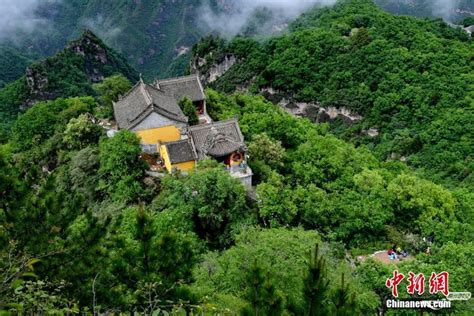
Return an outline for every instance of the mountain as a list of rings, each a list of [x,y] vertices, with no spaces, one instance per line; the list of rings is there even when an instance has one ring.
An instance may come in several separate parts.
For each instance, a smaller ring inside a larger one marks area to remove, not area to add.
[[[85,31],[79,39],[71,42],[60,52],[52,57],[30,64],[22,77],[13,82],[6,85],[0,92],[0,117],[1,131],[5,132],[21,110],[24,110],[39,101],[50,100],[60,97],[66,97],[88,95],[93,95],[92,84],[99,82],[108,76],[115,74],[122,74],[131,80],[138,80],[138,73],[127,63],[126,59],[108,47],[90,31]]]
[[[16,39],[7,43],[9,47],[17,47],[27,56],[49,56],[59,51],[67,42],[77,37],[86,29],[90,29],[104,40],[108,45],[121,53],[137,69],[147,77],[151,78],[164,77],[168,74],[182,73],[186,65],[180,64],[180,56],[185,55],[188,50],[203,34],[197,26],[198,9],[202,1],[135,1],[121,0],[111,1],[89,0],[73,0],[69,1],[46,1],[37,8],[35,18],[41,21],[46,21],[47,25],[44,31],[40,30],[22,36],[21,40]],[[0,80],[6,81],[12,76],[7,76],[0,67]],[[5,62],[4,55],[0,59],[0,65]],[[17,71],[18,76],[23,72]]]
[[[123,76],[108,77],[92,89],[90,85],[118,72],[135,81],[138,73],[89,30],[54,56],[30,65],[24,75],[0,91],[1,120],[15,120],[12,130],[0,144],[0,315],[126,314],[149,315],[393,315],[388,302],[398,289],[401,300],[420,298],[432,301],[443,298],[442,291],[452,291],[473,292],[472,265],[474,258],[474,198],[472,182],[473,101],[472,42],[461,30],[452,29],[442,22],[395,16],[379,10],[369,0],[347,0],[332,8],[307,12],[288,27],[290,32],[269,38],[238,37],[229,42],[211,35],[192,48],[194,68],[207,83],[207,109],[214,122],[238,118],[240,128],[232,129],[246,140],[230,146],[248,154],[205,160],[188,173],[147,172],[162,161],[159,155],[143,154],[140,133],[122,129],[112,134],[104,114],[131,86]],[[231,139],[218,123],[196,151],[208,150],[210,142],[221,148]],[[472,315],[473,301],[453,301],[446,313],[454,315]],[[252,168],[252,189],[230,175],[249,176],[248,167]],[[133,0],[134,4],[150,4],[152,0]],[[394,249],[400,257],[388,256],[387,249]],[[418,279],[413,296],[410,289],[414,279]],[[423,283],[431,293],[420,294]],[[26,110],[16,117],[20,107]]]
[[[261,42],[239,36],[230,42],[208,37],[195,47],[195,68],[204,80],[211,81],[222,75],[209,86],[228,93],[238,90],[245,90],[266,95],[269,100],[282,104],[287,110],[319,122],[332,121],[331,130],[339,136],[372,149],[382,159],[399,159],[424,172],[437,181],[455,184],[473,184],[473,123],[472,71],[473,43],[463,31],[452,28],[440,20],[424,20],[385,13],[368,0],[340,1],[334,8],[316,9],[303,15],[290,26],[290,33]]]
[[[465,18],[474,16],[474,0],[457,0],[459,1],[441,0],[436,1],[430,0],[375,0],[376,4],[378,5],[383,9],[391,13],[399,15],[407,15],[419,17],[438,17],[445,18],[448,22],[456,23]]]
[[[26,61],[53,55],[62,49],[67,42],[76,38],[86,29],[90,29],[101,37],[107,45],[113,48],[127,58],[128,62],[149,79],[161,78],[184,74],[187,70],[188,62],[190,57],[189,50],[201,37],[220,29],[223,25],[209,27],[202,21],[208,12],[226,12],[222,19],[219,15],[207,17],[212,23],[224,24],[224,28],[237,21],[244,26],[236,31],[247,35],[256,35],[284,29],[288,22],[287,18],[281,18],[281,12],[271,11],[254,4],[256,11],[243,14],[239,13],[242,5],[249,4],[243,0],[218,0],[141,1],[116,0],[112,1],[88,0],[70,0],[68,1],[41,1],[35,11],[32,20],[42,21],[33,32],[16,33],[9,39],[3,39],[0,48],[0,87],[6,83],[18,78],[23,74]],[[461,0],[458,6],[442,11],[433,7],[428,0],[376,0],[377,4],[391,13],[419,16],[440,16],[435,9],[448,15],[455,20],[459,17],[473,15],[473,0]],[[273,2],[264,1],[263,5],[274,6]],[[16,65],[6,69],[2,65]],[[219,16],[222,21],[214,22]],[[246,19],[246,24],[239,22]],[[202,8],[211,9],[207,11]]]

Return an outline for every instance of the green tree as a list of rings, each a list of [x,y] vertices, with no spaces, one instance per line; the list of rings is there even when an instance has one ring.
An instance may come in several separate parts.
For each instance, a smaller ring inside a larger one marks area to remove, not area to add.
[[[195,263],[199,247],[196,247],[196,238],[189,234],[160,230],[156,224],[157,216],[142,205],[126,209],[116,220],[111,230],[112,234],[106,242],[111,251],[107,251],[107,269],[103,274],[101,283],[106,282],[116,284],[108,294],[105,290],[102,294],[112,305],[129,307],[153,305],[164,308],[169,305],[168,300],[176,301],[189,299],[187,292],[182,285],[191,281],[191,269]]]
[[[259,184],[256,189],[258,206],[259,206],[259,216],[264,225],[270,227],[277,227],[280,225],[287,225],[291,224],[298,211],[296,206],[293,201],[293,192],[284,185],[282,176],[275,172],[273,172],[267,182]]]
[[[145,169],[145,164],[139,157],[141,152],[140,143],[140,139],[133,133],[129,131],[123,130],[116,134],[113,138],[103,139],[100,143],[100,151],[99,155],[100,163],[99,174],[101,175],[103,187],[110,194],[115,194],[115,199],[127,201],[138,197],[141,192],[141,186],[138,180],[143,176]]]
[[[183,214],[184,218],[180,218],[175,215],[176,223],[172,224],[177,228],[184,224],[183,220],[191,225],[196,233],[213,248],[221,248],[232,243],[234,235],[240,225],[250,222],[251,214],[246,204],[246,190],[238,180],[233,178],[219,164],[208,167],[206,162],[200,164],[198,170],[183,178],[170,177],[164,181],[162,191],[154,203],[156,209],[160,211],[164,210],[178,214]]]
[[[121,96],[128,92],[132,87],[131,83],[125,76],[121,75],[115,75],[110,77],[105,78],[101,83],[94,84],[93,87],[94,91],[98,94],[98,98],[103,108],[100,112],[100,116],[107,118],[113,118],[114,113],[113,106],[113,102],[117,102]]]
[[[90,144],[96,144],[103,133],[103,129],[92,121],[94,119],[87,115],[83,114],[76,118],[72,118],[67,125],[64,134],[63,141],[69,149],[81,149],[85,147]]]
[[[287,308],[290,304],[296,306],[304,306],[304,300],[302,292],[303,286],[303,272],[307,267],[307,255],[317,242],[320,242],[320,238],[316,231],[306,231],[299,229],[271,228],[273,229],[246,228],[236,238],[235,245],[220,253],[211,252],[204,255],[201,263],[195,268],[194,275],[196,282],[191,286],[192,292],[201,297],[210,297],[216,305],[224,308],[234,306],[243,308],[246,304],[247,275],[241,271],[251,271],[255,260],[258,260],[259,270],[266,270],[262,275],[263,279],[268,278],[277,292],[284,296],[284,307]]]
[[[347,316],[356,314],[355,294],[351,290],[348,283],[345,279],[345,275],[343,272],[341,275],[341,282],[339,287],[337,288],[333,298],[334,311],[334,315],[339,316]]]
[[[185,97],[179,101],[179,105],[182,110],[184,115],[189,118],[188,119],[188,123],[191,125],[195,125],[199,123],[199,121],[196,108],[192,102],[188,97]]]
[[[435,238],[440,241],[456,240],[458,238],[463,238],[463,234],[458,230],[458,223],[454,217],[454,213],[456,202],[451,192],[440,186],[413,176],[402,174],[397,177],[388,185],[387,190],[391,199],[395,217],[403,220],[399,223],[408,227],[415,225],[415,230],[419,232],[424,236],[429,236],[435,234]]]
[[[245,298],[248,302],[248,306],[242,310],[242,315],[281,315],[283,311],[283,300],[273,284],[269,276],[258,264],[256,259],[247,274],[246,279],[247,288]]]
[[[265,133],[252,136],[252,140],[249,144],[248,151],[250,159],[250,166],[254,174],[253,181],[258,183],[268,179],[271,175],[271,169],[280,170],[284,164],[285,150],[282,146],[281,142],[273,140]]]
[[[303,291],[304,303],[304,314],[310,316],[326,315],[327,312],[326,303],[327,294],[329,282],[327,278],[326,264],[320,253],[318,244],[316,244],[315,249],[311,256],[304,281]]]

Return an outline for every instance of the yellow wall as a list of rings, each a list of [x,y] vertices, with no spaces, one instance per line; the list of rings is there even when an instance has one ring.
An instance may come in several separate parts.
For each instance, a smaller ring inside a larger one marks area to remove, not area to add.
[[[156,144],[160,142],[167,142],[176,141],[180,139],[180,131],[175,125],[165,126],[165,127],[135,131],[136,134],[140,137],[143,144]]]
[[[188,161],[190,162],[185,162],[177,164],[174,164],[173,163],[171,171],[174,167],[175,168],[179,170],[184,171],[192,170],[195,166],[195,161]]]
[[[171,164],[170,161],[166,146],[162,145],[159,147],[160,155],[162,158],[165,164],[165,166],[169,173],[171,173],[175,168],[181,171],[187,171],[193,169],[195,166],[195,161],[191,161],[175,164]]]
[[[172,168],[169,157],[166,147],[163,145],[161,145],[159,149],[160,155],[162,158],[165,164],[166,169],[170,172],[171,172]]]

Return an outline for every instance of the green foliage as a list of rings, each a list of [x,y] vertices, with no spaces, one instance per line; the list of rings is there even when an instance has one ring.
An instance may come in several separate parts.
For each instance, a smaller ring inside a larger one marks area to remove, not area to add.
[[[188,118],[188,122],[191,126],[195,125],[199,123],[199,121],[196,108],[192,102],[188,97],[185,97],[179,101],[179,105],[184,115]]]
[[[17,79],[23,75],[25,70],[27,66],[31,61],[30,57],[25,54],[21,52],[15,47],[8,45],[2,44],[4,45],[0,45],[0,53],[2,61],[0,64],[0,89],[8,83]]]
[[[293,196],[294,192],[285,186],[283,182],[283,177],[277,173],[273,172],[267,182],[258,185],[256,191],[258,197],[259,215],[261,221],[263,222],[264,226],[275,227],[291,224],[298,211],[297,207],[293,201]]]
[[[155,202],[155,208],[167,214],[174,214],[171,228],[189,227],[212,248],[221,248],[232,243],[236,232],[241,226],[250,221],[251,215],[250,211],[246,204],[245,189],[239,181],[231,177],[225,169],[220,165],[209,167],[201,165],[198,170],[183,178],[169,177],[163,182],[162,192]]]
[[[203,261],[196,269],[194,274],[197,282],[191,286],[192,290],[201,296],[210,295],[213,302],[219,305],[228,300],[233,301],[236,306],[246,305],[244,300],[248,299],[247,286],[252,287],[247,278],[252,276],[253,264],[257,261],[261,277],[269,279],[276,292],[285,293],[284,302],[290,302],[299,306],[303,304],[302,290],[303,286],[303,272],[306,268],[307,254],[319,240],[318,234],[313,231],[304,231],[300,229],[287,230],[282,228],[261,230],[254,228],[243,231],[238,237],[235,245],[221,254],[213,253],[206,254]],[[248,274],[241,273],[246,270]]]
[[[125,209],[111,229],[114,233],[106,245],[112,250],[108,252],[107,272],[101,275],[101,282],[113,281],[114,285],[109,293],[103,292],[110,303],[127,308],[137,305],[155,304],[160,307],[166,305],[166,300],[173,299],[177,296],[183,298],[185,294],[180,288],[182,284],[190,281],[191,270],[196,260],[195,256],[197,252],[196,239],[191,234],[181,233],[174,231],[162,231],[158,229],[156,216],[141,206],[135,208]]]
[[[62,292],[66,284],[60,284],[58,287],[43,281],[28,281],[15,289],[7,309],[10,313],[27,314],[79,314],[79,308],[75,303],[64,297]]]
[[[17,151],[22,151],[30,149],[43,143],[54,134],[57,128],[62,128],[70,119],[75,117],[82,113],[90,112],[95,103],[93,99],[88,96],[83,98],[61,99],[57,99],[53,101],[39,103],[24,114],[20,116],[13,127],[13,131],[12,141]]]
[[[467,17],[463,19],[461,23],[464,27],[468,27],[469,26],[474,25],[474,17]]]
[[[108,118],[113,118],[114,113],[113,106],[113,102],[117,102],[122,95],[129,91],[132,87],[131,83],[127,78],[122,75],[117,75],[105,78],[101,83],[94,84],[92,87],[97,94],[100,102],[104,109],[100,111],[101,116]]]
[[[103,139],[100,143],[100,155],[99,153],[100,164],[99,173],[103,182],[102,186],[108,193],[113,195],[118,199],[122,199],[126,201],[132,200],[138,197],[141,193],[141,188],[137,180],[143,176],[145,169],[145,165],[143,161],[138,158],[141,152],[140,143],[140,139],[133,133],[129,131],[123,130],[116,134],[113,138],[107,139]]]
[[[245,298],[248,302],[248,306],[242,311],[242,315],[281,315],[283,310],[283,299],[275,288],[270,279],[268,274],[265,273],[258,265],[256,260],[248,272],[246,281],[247,287]]]
[[[248,151],[250,158],[250,166],[254,174],[253,181],[258,183],[268,179],[271,174],[271,169],[279,170],[284,166],[285,150],[282,146],[281,142],[273,140],[265,133],[261,134],[255,135],[248,146]]]
[[[268,96],[277,103],[283,98],[301,102],[320,103],[322,107],[345,108],[362,116],[362,121],[348,124],[334,122],[331,126],[334,133],[357,144],[365,144],[383,159],[404,159],[411,166],[420,169],[425,177],[450,186],[467,186],[472,185],[472,131],[472,98],[468,92],[472,90],[473,78],[471,73],[472,43],[463,31],[450,27],[439,20],[430,21],[401,16],[393,16],[378,9],[370,0],[349,0],[338,2],[334,7],[314,9],[304,14],[290,25],[290,33],[258,42],[252,39],[237,37],[224,47],[198,57],[219,59],[215,55],[233,53],[238,57],[237,63],[226,73],[210,85],[226,94],[247,86],[252,93],[265,92],[270,88],[277,94]],[[368,137],[366,131],[374,127],[380,132],[378,137]],[[210,98],[210,113],[212,114],[212,98]]]
[[[304,298],[304,315],[312,316],[323,315],[327,314],[325,301],[329,283],[327,279],[325,261],[321,256],[319,250],[319,245],[316,245],[314,252],[312,254],[311,259],[308,265],[307,273],[304,282],[303,292]]]
[[[85,148],[89,144],[93,144],[97,143],[99,139],[103,132],[102,128],[91,121],[91,117],[83,114],[76,118],[72,118],[67,125],[64,133],[63,142],[71,149],[81,149]]]

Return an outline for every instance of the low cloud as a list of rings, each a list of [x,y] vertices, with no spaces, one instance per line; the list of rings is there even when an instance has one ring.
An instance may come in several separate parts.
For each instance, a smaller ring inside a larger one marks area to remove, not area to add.
[[[276,30],[282,24],[294,19],[307,10],[316,5],[333,5],[338,0],[220,0],[218,11],[212,10],[209,1],[200,8],[199,13],[202,23],[211,30],[219,33],[224,36],[230,37],[234,36],[243,31],[258,10],[265,10],[271,18],[267,20],[260,26],[262,33],[266,33],[270,29]]]
[[[48,25],[47,21],[39,16],[37,13],[39,8],[44,5],[60,1],[58,0],[0,0],[0,40],[10,39],[14,40],[23,33],[30,33]]]
[[[453,16],[455,12],[455,9],[459,6],[460,2],[460,0],[433,0],[431,4],[432,8],[432,12],[434,16],[442,17],[444,19],[450,21]]]
[[[406,8],[413,8],[417,11],[422,10],[423,14],[430,15],[437,17],[441,17],[447,21],[451,21],[455,15],[455,11],[459,6],[461,4],[461,0],[387,0],[376,0],[377,3],[388,4],[386,3],[401,5]]]
[[[81,20],[81,24],[83,27],[91,30],[101,38],[109,41],[114,40],[122,32],[121,28],[115,26],[113,22],[110,20],[105,19],[103,15],[99,14],[94,18],[88,18]]]

